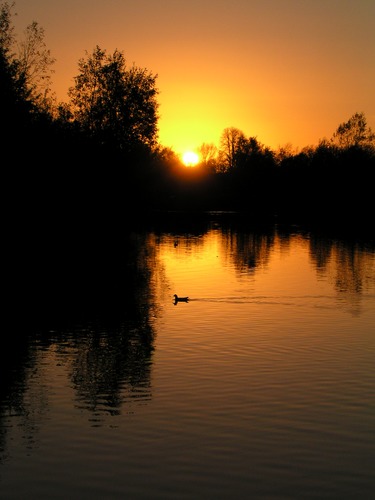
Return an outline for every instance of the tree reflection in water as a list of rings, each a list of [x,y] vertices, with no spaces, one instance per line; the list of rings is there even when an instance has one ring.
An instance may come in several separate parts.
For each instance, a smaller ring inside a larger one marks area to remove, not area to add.
[[[86,332],[83,338],[75,337],[75,348],[71,363],[71,378],[77,393],[78,407],[86,409],[98,416],[102,411],[112,415],[119,414],[123,402],[132,405],[138,401],[144,404],[151,398],[151,382],[150,378],[151,370],[154,333],[150,324],[141,325],[126,323],[108,331],[103,329],[98,325]]]
[[[112,270],[111,278],[106,282],[100,281],[100,287],[105,292],[101,296],[101,306],[96,312],[96,319],[76,328],[77,334],[70,337],[67,347],[72,353],[68,357],[70,365],[70,376],[77,394],[78,407],[88,410],[97,416],[102,412],[114,415],[120,413],[123,402],[134,403],[137,399],[144,404],[151,396],[151,382],[150,378],[154,338],[155,334],[151,320],[158,314],[152,277],[154,269],[155,247],[152,239],[145,233],[131,233],[127,239],[123,254],[119,253],[117,264]]]
[[[368,256],[374,253],[374,246],[365,241],[357,240],[349,240],[331,239],[327,245],[327,238],[314,235],[310,240],[310,258],[315,265],[318,275],[322,276],[327,275],[330,279],[338,296],[344,299],[351,304],[352,313],[357,316],[360,314],[361,302],[361,293],[371,287],[374,288],[375,282],[375,259]]]
[[[309,256],[318,276],[322,277],[326,276],[331,283],[339,299],[345,301],[350,307],[351,313],[356,316],[360,314],[361,300],[361,292],[375,287],[375,259],[370,257],[374,252],[373,239],[346,237],[334,237],[300,228],[263,226],[262,231],[254,230],[244,230],[238,231],[231,229],[223,231],[226,237],[223,241],[225,255],[233,260],[236,269],[239,273],[246,272],[254,273],[267,265],[275,245],[279,246],[282,251],[289,251],[293,240],[299,238],[305,241],[309,249]]]

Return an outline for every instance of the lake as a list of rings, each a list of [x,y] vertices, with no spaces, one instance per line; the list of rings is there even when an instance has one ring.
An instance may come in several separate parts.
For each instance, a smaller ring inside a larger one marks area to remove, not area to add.
[[[133,231],[124,245],[115,246],[104,254],[108,262],[104,267],[97,252],[77,284],[71,276],[56,293],[60,307],[47,315],[40,324],[26,318],[17,338],[2,359],[3,365],[0,399],[0,499],[125,499],[375,499],[375,240],[353,239],[274,224],[263,226],[233,222],[212,213],[202,223],[174,218],[171,223]],[[172,295],[189,296],[189,301],[175,303]],[[76,307],[64,308],[73,295]]]

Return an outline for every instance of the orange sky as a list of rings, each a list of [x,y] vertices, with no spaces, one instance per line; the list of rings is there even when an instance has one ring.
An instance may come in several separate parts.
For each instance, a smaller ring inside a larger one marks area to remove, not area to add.
[[[15,10],[18,14],[15,23],[19,35],[34,19],[44,28],[47,47],[55,59],[54,89],[59,101],[67,100],[66,93],[78,71],[78,60],[93,50],[96,45],[110,53],[117,49],[123,52],[128,63],[147,69],[158,76],[159,102],[159,140],[165,146],[171,147],[178,153],[197,148],[204,142],[217,144],[225,127],[238,127],[247,136],[255,136],[265,145],[274,148],[289,143],[296,147],[315,145],[322,137],[330,138],[339,124],[347,120],[356,112],[364,112],[370,127],[375,131],[375,0],[105,0],[16,0]]]

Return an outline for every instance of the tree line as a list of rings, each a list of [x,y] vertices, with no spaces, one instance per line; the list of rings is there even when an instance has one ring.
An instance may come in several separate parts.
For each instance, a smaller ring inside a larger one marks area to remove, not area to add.
[[[21,42],[16,36],[13,23],[14,5],[7,2],[0,5],[0,96],[2,131],[2,155],[5,172],[14,207],[27,207],[39,218],[51,213],[62,218],[69,214],[71,218],[96,219],[127,213],[132,217],[154,209],[243,210],[259,215],[284,217],[296,220],[330,218],[334,220],[362,219],[374,214],[371,188],[375,162],[375,135],[368,125],[364,112],[357,112],[337,128],[330,139],[321,139],[318,145],[296,150],[290,144],[274,150],[264,145],[254,136],[248,137],[236,127],[225,128],[218,145],[204,143],[199,147],[200,163],[194,168],[184,168],[176,152],[158,143],[158,99],[157,76],[146,69],[133,65],[129,67],[123,53],[117,49],[111,54],[97,46],[78,61],[78,73],[68,91],[69,102],[58,104],[51,89],[54,59],[44,43],[44,29],[35,21],[26,28]]]

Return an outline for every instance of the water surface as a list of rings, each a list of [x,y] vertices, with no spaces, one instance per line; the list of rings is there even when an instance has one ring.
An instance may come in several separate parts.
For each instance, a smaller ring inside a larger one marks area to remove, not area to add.
[[[130,288],[124,278],[124,302],[115,316],[107,306],[104,314],[91,314],[69,321],[48,320],[49,324],[21,332],[19,345],[12,348],[12,362],[8,364],[0,402],[0,497],[5,499],[180,498],[193,499],[278,498],[374,498],[375,432],[375,254],[373,245],[274,226],[254,229],[222,224],[217,218],[201,228],[159,228],[136,235],[138,279]],[[174,294],[189,296],[189,302],[173,304]],[[110,289],[102,297],[111,297]]]

